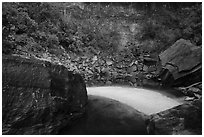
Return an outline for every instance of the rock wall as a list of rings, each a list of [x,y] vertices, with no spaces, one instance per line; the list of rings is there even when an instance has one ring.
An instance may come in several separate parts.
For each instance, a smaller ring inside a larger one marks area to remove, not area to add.
[[[72,124],[74,120],[80,117],[84,114],[86,106],[87,100],[87,93],[85,84],[82,78],[79,74],[74,74],[66,69],[64,66],[56,65],[51,64],[50,62],[42,61],[35,59],[27,59],[19,57],[13,56],[3,56],[2,67],[2,114],[2,134],[58,134],[59,129],[65,126]]]

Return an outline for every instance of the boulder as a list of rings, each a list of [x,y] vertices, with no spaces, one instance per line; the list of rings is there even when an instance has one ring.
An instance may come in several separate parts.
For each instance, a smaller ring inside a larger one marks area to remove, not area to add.
[[[37,60],[38,59],[28,59],[16,56],[9,56],[3,55],[2,66],[2,130],[2,134],[58,134],[59,129],[66,125],[67,126],[71,126],[75,119],[80,118],[85,112],[87,101],[87,93],[85,84],[82,78],[79,74],[75,74],[67,70],[67,68],[61,65],[55,65],[49,62]]]
[[[200,100],[197,100],[177,106],[167,110],[160,112],[156,114],[151,115],[151,120],[154,121],[154,127],[155,125],[154,132],[157,135],[182,135],[186,134],[187,135],[191,134],[196,135],[202,135],[202,99],[198,99]]]
[[[77,124],[76,124],[70,128],[66,127],[60,130],[60,134],[67,135],[147,135],[149,132],[151,135],[152,131],[148,132],[147,127],[151,129],[151,126],[148,121],[147,121],[149,117],[146,115],[127,105],[112,99],[107,98],[99,96],[89,95],[88,100],[87,109],[85,117],[79,119]]]
[[[182,39],[178,40],[174,44],[159,55],[159,58],[161,62],[162,68],[161,73],[159,74],[163,83],[170,85],[188,85],[202,80],[202,51],[201,47],[196,46],[194,45],[189,41]]]

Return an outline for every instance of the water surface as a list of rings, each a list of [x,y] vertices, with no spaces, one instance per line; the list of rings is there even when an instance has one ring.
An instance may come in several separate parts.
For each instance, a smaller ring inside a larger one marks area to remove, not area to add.
[[[154,90],[140,88],[122,87],[110,86],[108,87],[88,87],[87,89],[88,95],[95,95],[113,99],[119,101],[128,105],[136,109],[141,112],[145,113],[145,114],[149,115],[163,111],[179,105],[182,104],[182,101],[181,101],[174,96],[170,96],[164,93],[158,92]]]

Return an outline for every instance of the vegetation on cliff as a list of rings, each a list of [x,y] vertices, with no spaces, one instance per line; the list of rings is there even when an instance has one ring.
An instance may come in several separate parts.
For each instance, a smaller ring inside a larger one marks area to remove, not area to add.
[[[50,60],[51,62],[63,64],[71,70],[79,72],[84,76],[86,82],[94,84],[93,82],[100,83],[120,83],[121,80],[138,85],[140,80],[144,77],[151,77],[157,69],[154,67],[144,66],[144,57],[148,55],[155,57],[162,51],[166,49],[179,39],[183,38],[189,40],[197,46],[201,46],[202,42],[201,33],[202,35],[202,23],[201,16],[202,8],[201,3],[73,3],[19,3],[3,3],[2,6],[3,11],[2,14],[3,54],[18,54],[28,56],[32,56],[43,59]]]
[[[3,52],[7,53],[10,51],[15,52],[16,49],[20,48],[29,48],[26,50],[34,50],[58,48],[62,46],[68,51],[79,52],[84,50],[88,47],[92,47],[95,49],[101,50],[118,49],[117,45],[120,45],[121,35],[129,35],[126,33],[132,33],[132,36],[126,36],[127,41],[124,40],[122,46],[137,46],[138,39],[143,42],[138,44],[140,48],[144,48],[146,46],[153,46],[153,51],[165,48],[173,43],[180,38],[189,39],[198,46],[201,45],[201,30],[202,25],[201,18],[201,3],[192,3],[188,4],[178,3],[125,3],[127,4],[119,3],[3,3],[3,10],[2,14],[3,24]]]

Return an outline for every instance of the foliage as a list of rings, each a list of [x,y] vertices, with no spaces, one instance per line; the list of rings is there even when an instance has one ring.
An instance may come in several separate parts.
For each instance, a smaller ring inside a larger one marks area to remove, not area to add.
[[[8,54],[17,50],[47,51],[48,50],[57,49],[61,47],[65,48],[67,52],[71,52],[79,54],[93,52],[93,50],[107,52],[111,54],[118,51],[120,45],[123,38],[126,40],[126,46],[131,50],[134,55],[138,55],[141,51],[148,52],[155,52],[159,53],[180,38],[189,39],[197,45],[202,45],[202,24],[201,17],[202,7],[200,3],[197,3],[185,6],[181,3],[158,3],[155,7],[155,3],[94,3],[43,3],[39,2],[25,3],[7,3],[3,2],[2,7],[3,52]],[[125,30],[125,26],[132,23],[136,23],[140,25],[142,29],[136,34],[130,34],[129,30]],[[142,8],[138,10],[141,6]]]
[[[42,48],[46,48],[52,46],[58,45],[58,37],[57,39],[56,34],[58,31],[57,24],[59,17],[52,7],[45,3],[3,3],[2,24],[3,36],[4,40],[3,41],[3,53],[6,53],[13,52],[16,50],[22,50],[22,48],[29,47],[29,46],[35,49]],[[32,48],[27,48],[28,50]]]
[[[181,38],[183,38],[189,40],[196,45],[200,46],[202,43],[202,13],[202,7],[200,3],[196,3],[186,7],[181,7],[178,2],[177,6],[173,5],[169,5],[167,8],[165,4],[160,7],[160,10],[153,11],[151,15],[147,18],[143,26],[144,26],[141,34],[140,40],[146,47],[143,49],[147,49],[150,52],[158,52],[158,53],[167,48],[171,45],[177,40]],[[147,41],[147,40],[151,41],[153,40],[155,44],[153,44],[156,47],[151,50],[151,48],[152,44],[151,44],[145,45],[145,41]]]

